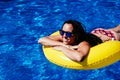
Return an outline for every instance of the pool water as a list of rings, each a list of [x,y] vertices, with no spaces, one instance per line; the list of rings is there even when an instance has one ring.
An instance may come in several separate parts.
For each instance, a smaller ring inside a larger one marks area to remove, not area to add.
[[[40,37],[43,37],[49,35],[54,32],[61,28],[63,22],[69,19],[77,20],[83,23],[85,27],[87,32],[89,32],[94,29],[99,27],[106,28],[111,28],[120,24],[120,4],[119,0],[66,0],[0,0],[0,80],[120,80],[120,63],[119,61],[109,66],[100,69],[90,70],[74,70],[61,67],[51,63],[45,57],[42,50],[42,45],[38,44],[37,42]]]

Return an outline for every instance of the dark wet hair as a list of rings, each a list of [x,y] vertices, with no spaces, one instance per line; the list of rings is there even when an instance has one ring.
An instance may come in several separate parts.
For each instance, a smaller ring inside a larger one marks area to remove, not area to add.
[[[72,24],[73,28],[73,31],[72,31],[75,36],[75,45],[76,45],[83,41],[87,41],[91,46],[94,46],[98,44],[102,43],[102,40],[98,37],[90,33],[88,33],[84,30],[83,25],[79,22],[75,20],[67,20],[69,21],[65,21],[63,24],[64,26],[65,23],[70,24]],[[63,29],[63,26],[62,27]]]

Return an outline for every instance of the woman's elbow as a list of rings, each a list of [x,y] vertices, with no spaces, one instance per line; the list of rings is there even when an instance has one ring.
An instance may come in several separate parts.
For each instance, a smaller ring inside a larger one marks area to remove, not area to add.
[[[85,57],[80,55],[75,57],[75,61],[79,62],[83,61],[84,58]]]
[[[82,58],[83,57],[80,57],[76,58],[77,63],[78,62],[81,62]]]
[[[40,44],[44,41],[43,38],[39,38],[38,43]]]

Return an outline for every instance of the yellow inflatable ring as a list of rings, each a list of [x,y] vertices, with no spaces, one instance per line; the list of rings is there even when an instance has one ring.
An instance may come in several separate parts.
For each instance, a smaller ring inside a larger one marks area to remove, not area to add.
[[[65,56],[62,52],[58,51],[55,50],[50,47],[44,46],[43,45],[43,50],[46,57],[49,61],[57,65],[68,68],[75,69],[85,70],[94,69],[101,68],[109,65],[119,60],[120,58],[120,41],[107,41],[107,42],[100,44],[91,48],[89,53],[87,57],[81,62],[76,62],[71,60]],[[56,32],[51,35],[58,35],[58,32]]]

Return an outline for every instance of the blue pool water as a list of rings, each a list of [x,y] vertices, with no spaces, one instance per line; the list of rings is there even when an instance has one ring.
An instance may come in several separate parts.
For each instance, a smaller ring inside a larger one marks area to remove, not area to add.
[[[0,80],[120,80],[120,63],[119,61],[109,66],[100,69],[90,70],[77,70],[67,69],[56,65],[49,62],[45,57],[42,50],[42,46],[37,43],[38,39],[41,37],[49,35],[60,28],[65,20],[72,19],[77,20],[81,22],[85,25],[87,33],[94,29],[98,27],[107,28],[111,28],[120,24],[120,4],[119,0],[0,0]]]

